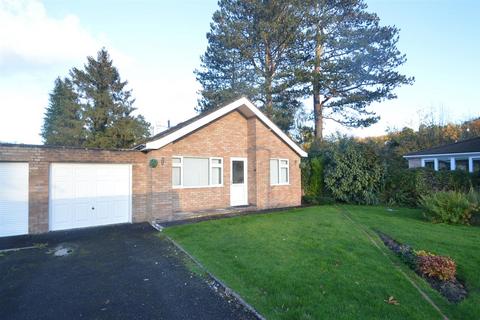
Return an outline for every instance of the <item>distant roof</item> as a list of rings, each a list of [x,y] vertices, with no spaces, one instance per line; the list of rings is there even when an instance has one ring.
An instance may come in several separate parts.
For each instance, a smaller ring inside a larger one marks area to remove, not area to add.
[[[198,115],[185,121],[154,136],[147,141],[145,143],[135,147],[136,150],[146,151],[154,149],[158,149],[172,142],[177,140],[190,133],[212,122],[226,114],[235,110],[239,111],[247,117],[253,116],[257,117],[291,148],[303,158],[309,155],[301,148],[265,115],[246,97],[242,97],[232,102]]]
[[[450,154],[467,153],[471,153],[480,152],[480,137],[475,137],[477,138],[473,138],[457,142],[423,150],[406,154],[405,157],[420,156],[431,155]]]

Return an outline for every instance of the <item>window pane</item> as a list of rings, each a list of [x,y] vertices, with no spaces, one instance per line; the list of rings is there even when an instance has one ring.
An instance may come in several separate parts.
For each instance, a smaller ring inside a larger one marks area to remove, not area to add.
[[[283,166],[287,166],[288,165],[288,161],[286,160],[282,160],[280,162],[282,167]]]
[[[456,159],[455,164],[456,171],[457,170],[468,171],[468,159]]]
[[[173,186],[180,186],[181,184],[181,168],[179,167],[173,167],[172,170],[172,180]]]
[[[221,160],[219,159],[212,159],[211,162],[212,160],[212,164],[216,165],[220,165],[221,164]]]
[[[434,169],[434,161],[430,161],[432,160],[428,161],[423,162],[425,163],[425,167],[428,168]]]
[[[243,184],[244,182],[244,161],[232,161],[232,183],[235,184]]]
[[[480,159],[472,159],[473,165],[473,171],[475,172],[480,171]]]
[[[450,168],[450,160],[440,160],[439,158],[438,163],[438,170],[450,170],[451,166]]]
[[[184,178],[183,185],[186,186],[208,186],[209,182],[209,158],[189,158],[185,157],[183,160],[183,180]]]
[[[280,171],[280,183],[288,183],[288,169],[286,168],[281,168]]]
[[[220,185],[222,183],[221,176],[221,168],[214,167],[213,169],[212,167],[212,180],[211,184],[214,185]]]
[[[181,158],[172,158],[172,163],[177,164],[181,163]]]
[[[276,159],[271,159],[270,162],[270,183],[273,184],[277,184],[279,183],[278,170],[278,160]]]

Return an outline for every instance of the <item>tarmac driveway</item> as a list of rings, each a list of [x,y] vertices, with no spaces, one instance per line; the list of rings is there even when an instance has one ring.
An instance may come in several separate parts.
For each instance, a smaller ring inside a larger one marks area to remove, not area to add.
[[[211,288],[204,279],[188,270],[186,266],[186,257],[173,246],[148,224],[135,224],[51,233],[44,235],[0,239],[0,249],[30,246],[35,243],[37,248],[0,253],[0,307],[2,319],[252,319],[252,315],[248,313],[236,303],[227,300]],[[68,254],[64,256],[55,256],[55,252],[59,254]]]

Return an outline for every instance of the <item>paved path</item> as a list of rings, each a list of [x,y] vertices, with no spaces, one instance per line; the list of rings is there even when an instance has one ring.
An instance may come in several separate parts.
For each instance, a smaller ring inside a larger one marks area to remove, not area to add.
[[[0,249],[16,246],[27,246],[36,243],[49,243],[46,247],[4,253],[0,254],[0,307],[2,319],[223,319],[252,319],[252,315],[247,313],[235,303],[229,302],[211,289],[204,280],[189,271],[185,266],[185,256],[174,248],[169,242],[158,237],[158,233],[147,224],[136,224],[52,233],[46,235],[4,239],[0,239]],[[60,245],[73,250],[68,256],[54,256],[53,251]]]

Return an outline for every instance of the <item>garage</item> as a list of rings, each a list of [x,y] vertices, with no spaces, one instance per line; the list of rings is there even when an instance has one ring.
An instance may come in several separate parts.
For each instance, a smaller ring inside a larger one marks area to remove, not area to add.
[[[28,234],[28,177],[29,167],[28,163],[0,162],[0,237],[9,236]]]
[[[50,209],[49,230],[61,230],[131,222],[132,201],[131,164],[88,164],[66,163],[52,163],[50,170]]]

